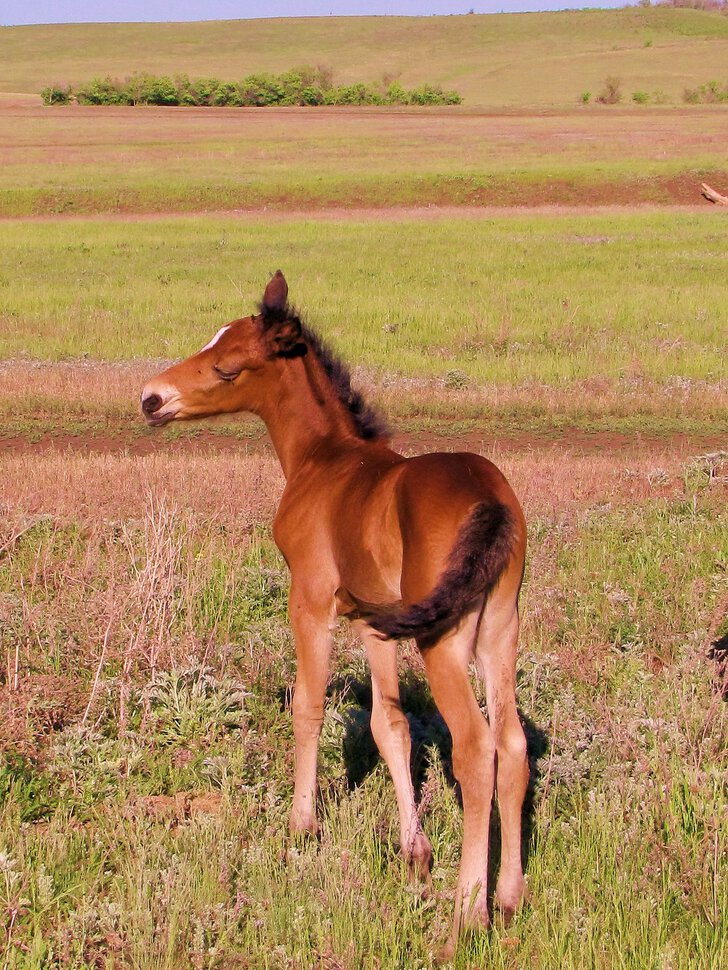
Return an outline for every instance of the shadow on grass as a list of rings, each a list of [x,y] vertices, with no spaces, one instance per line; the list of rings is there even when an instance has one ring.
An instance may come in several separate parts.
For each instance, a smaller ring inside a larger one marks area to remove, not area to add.
[[[409,724],[412,741],[411,769],[417,800],[421,799],[430,767],[439,760],[447,783],[454,789],[462,807],[459,787],[453,774],[451,737],[446,724],[435,705],[426,682],[413,672],[408,672],[399,680],[402,706]],[[329,686],[329,695],[345,698],[348,704],[343,737],[343,756],[348,787],[354,789],[363,783],[379,761],[379,755],[370,728],[372,701],[371,679],[363,680],[350,675],[334,676]],[[548,735],[534,722],[520,711],[520,717],[527,739],[530,776],[523,810],[522,851],[524,864],[526,868],[534,846],[538,783],[541,775],[541,762],[548,750]],[[490,888],[500,863],[500,823],[496,802],[491,817]]]

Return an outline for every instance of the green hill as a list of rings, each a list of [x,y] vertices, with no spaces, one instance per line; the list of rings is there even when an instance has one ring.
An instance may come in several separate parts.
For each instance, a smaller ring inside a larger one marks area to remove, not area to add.
[[[469,107],[573,104],[582,91],[599,92],[606,75],[620,76],[627,90],[663,91],[670,100],[679,101],[684,86],[694,86],[712,79],[728,80],[728,17],[715,12],[655,7],[540,13],[407,18],[393,17],[276,19],[197,23],[48,25],[0,28],[0,92],[35,93],[51,82],[81,83],[97,75],[124,76],[139,71],[237,79],[258,71],[280,72],[304,63],[330,67],[338,83],[398,78],[406,87],[431,82],[459,90]]]

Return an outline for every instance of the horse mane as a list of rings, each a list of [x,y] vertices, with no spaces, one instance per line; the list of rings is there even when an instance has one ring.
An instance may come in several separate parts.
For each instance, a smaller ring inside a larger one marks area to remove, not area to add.
[[[374,406],[367,402],[362,394],[352,387],[350,370],[347,366],[309,325],[302,322],[295,308],[287,305],[280,309],[272,309],[261,304],[259,308],[263,318],[264,328],[284,321],[300,325],[302,339],[308,351],[313,354],[321,365],[324,373],[338,399],[351,417],[357,436],[366,441],[373,441],[390,438],[391,432],[386,421]],[[288,355],[298,356],[295,350]]]

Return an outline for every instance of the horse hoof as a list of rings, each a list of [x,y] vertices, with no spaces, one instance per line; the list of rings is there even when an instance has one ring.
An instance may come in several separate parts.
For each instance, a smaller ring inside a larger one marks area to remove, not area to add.
[[[521,907],[523,902],[528,900],[528,894],[525,879],[513,889],[505,891],[497,886],[495,896],[495,905],[503,921],[504,925],[508,926]]]
[[[451,937],[441,946],[440,946],[435,955],[436,964],[444,964],[452,961],[455,955],[457,944],[457,940]]]
[[[419,835],[407,856],[409,882],[412,884],[423,883],[428,886],[431,884],[431,871],[433,859],[433,853],[430,843],[424,835]]]

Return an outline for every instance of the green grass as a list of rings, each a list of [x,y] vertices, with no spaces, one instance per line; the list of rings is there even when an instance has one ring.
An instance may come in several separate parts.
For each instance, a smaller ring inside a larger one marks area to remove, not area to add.
[[[67,25],[3,28],[3,58],[0,67],[0,91],[37,93],[50,82],[85,83],[95,75],[124,76],[138,70],[236,78],[257,71],[281,72],[303,63],[324,64],[333,69],[337,82],[378,81],[385,75],[397,77],[407,88],[428,82],[456,88],[471,106],[574,104],[585,89],[597,94],[607,75],[621,75],[628,97],[633,90],[663,91],[676,102],[685,87],[724,77],[728,39],[728,23],[719,13],[658,8],[605,11],[592,10],[538,14],[405,18],[395,17],[282,19],[184,24]]]
[[[176,357],[193,353],[226,321],[252,311],[270,273],[280,265],[288,277],[293,301],[350,362],[384,374],[445,378],[456,369],[477,383],[517,384],[526,381],[556,384],[587,378],[718,381],[724,374],[728,320],[722,285],[723,232],[713,212],[698,215],[670,214],[544,217],[525,216],[472,220],[451,218],[434,221],[271,222],[212,219],[131,223],[6,224],[3,233],[3,266],[0,275],[0,357],[130,359],[137,357]]]
[[[448,740],[427,691],[411,671],[403,677],[424,804],[424,824],[436,852],[432,894],[409,886],[396,852],[396,801],[367,729],[370,702],[361,653],[341,629],[326,712],[321,751],[321,844],[289,845],[285,834],[291,794],[292,730],[282,699],[293,678],[292,649],[285,614],[286,572],[264,528],[246,542],[220,519],[172,510],[165,518],[151,508],[147,520],[98,521],[88,509],[66,524],[46,519],[21,537],[0,561],[0,601],[8,619],[0,634],[4,652],[20,651],[23,690],[45,675],[73,685],[72,697],[48,729],[48,707],[38,700],[21,712],[32,749],[6,745],[0,768],[0,893],[6,917],[5,965],[17,969],[132,965],[140,968],[427,968],[450,919],[462,824],[456,796],[447,781]],[[713,689],[705,649],[711,618],[726,589],[726,508],[717,486],[689,484],[682,497],[634,501],[625,509],[597,504],[574,515],[558,510],[532,520],[518,702],[528,725],[535,781],[526,848],[531,902],[512,924],[462,945],[453,966],[661,970],[666,966],[720,970],[728,955],[724,869],[728,861],[728,712]],[[138,629],[150,588],[137,581],[150,559],[156,562],[154,600],[159,607],[133,661],[128,731],[120,732],[118,717],[119,672],[127,635]],[[90,723],[77,726],[96,671],[103,617],[117,616]],[[208,810],[190,815],[150,799],[182,792],[214,798]],[[151,676],[146,650],[163,629],[162,675]],[[27,608],[13,611],[22,579]]]

